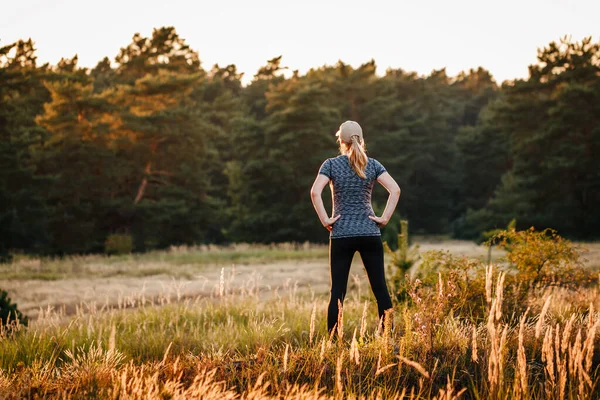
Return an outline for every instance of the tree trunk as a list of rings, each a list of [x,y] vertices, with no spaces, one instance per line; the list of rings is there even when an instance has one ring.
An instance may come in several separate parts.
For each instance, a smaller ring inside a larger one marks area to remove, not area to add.
[[[151,170],[151,163],[149,160],[144,170],[145,174],[145,175],[138,189],[138,191],[136,197],[133,204],[137,204],[142,198],[144,194],[145,190]]]

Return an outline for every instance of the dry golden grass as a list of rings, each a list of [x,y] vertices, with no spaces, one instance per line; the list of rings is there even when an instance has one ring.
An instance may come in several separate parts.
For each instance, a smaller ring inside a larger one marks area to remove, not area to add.
[[[328,274],[326,260],[306,263],[294,260],[251,266],[205,267],[204,287],[188,292],[185,280],[174,280],[172,285],[156,286],[155,292],[141,291],[130,285],[130,292],[104,302],[93,296],[78,300],[76,309],[42,308],[26,330],[22,327],[0,333],[0,398],[98,398],[307,399],[400,399],[511,398],[528,399],[599,398],[600,344],[598,333],[600,301],[598,281],[567,287],[556,285],[531,287],[525,295],[514,289],[517,282],[496,265],[481,264],[482,284],[456,288],[456,274],[438,271],[431,287],[421,287],[414,297],[395,305],[394,326],[378,331],[375,305],[358,259],[336,335],[326,336],[325,321],[327,302]],[[483,315],[465,314],[462,291],[479,300]],[[305,276],[306,281],[283,279],[287,275],[298,277]],[[73,280],[63,279],[51,283],[65,282],[65,291]]]

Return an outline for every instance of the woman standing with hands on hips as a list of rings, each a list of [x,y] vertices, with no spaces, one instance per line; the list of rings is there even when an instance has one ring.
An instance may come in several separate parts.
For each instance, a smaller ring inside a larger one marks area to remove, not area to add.
[[[341,124],[336,134],[340,152],[339,156],[325,160],[322,164],[311,189],[311,200],[323,226],[330,231],[329,250],[329,259],[331,274],[331,293],[327,316],[328,330],[330,334],[336,326],[338,314],[338,301],[342,304],[346,293],[348,277],[354,253],[358,251],[365,267],[371,287],[377,302],[381,328],[392,311],[392,302],[387,288],[384,271],[384,254],[380,228],[389,222],[399,199],[401,190],[396,182],[379,161],[367,156],[362,129],[356,121],[347,121]],[[387,204],[381,217],[376,216],[371,205],[371,196],[375,181],[379,182],[389,193]],[[328,216],[321,197],[323,188],[329,183],[332,192],[333,204],[332,218]]]

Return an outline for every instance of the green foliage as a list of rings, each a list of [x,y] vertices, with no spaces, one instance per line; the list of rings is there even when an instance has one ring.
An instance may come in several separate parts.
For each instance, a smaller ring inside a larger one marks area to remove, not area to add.
[[[34,45],[31,39],[27,41],[21,40],[0,48],[0,239],[0,261],[10,261],[13,249],[29,252],[42,252],[47,248],[48,236],[47,221],[51,214],[44,194],[44,185],[50,179],[42,173],[36,173],[36,167],[32,160],[32,148],[44,139],[44,130],[35,123],[35,116],[43,112],[43,104],[51,99],[43,84],[43,79],[51,79],[48,65],[37,66]]]
[[[458,186],[456,169],[447,167],[455,164],[458,155],[454,140],[462,114],[462,90],[452,86],[450,79],[443,70],[435,71],[429,76],[423,79],[413,74],[406,74],[402,71],[388,70],[385,76],[374,85],[375,95],[365,102],[363,110],[365,132],[373,132],[371,141],[366,137],[373,155],[381,161],[393,177],[397,180],[403,191],[402,198],[399,204],[399,212],[403,215],[410,215],[413,232],[447,232],[455,210],[455,191]],[[433,189],[436,193],[435,197],[431,195]]]
[[[105,252],[109,254],[113,254],[120,255],[131,253],[133,249],[133,237],[129,234],[111,234],[106,238],[105,245]]]
[[[8,296],[8,293],[4,290],[0,290],[0,322],[2,326],[0,332],[4,332],[5,330],[12,331],[16,325],[21,325],[28,326],[28,318],[22,314],[23,313],[17,309],[17,304],[11,302],[11,300]]]
[[[397,246],[396,250],[392,250],[387,242],[383,243],[385,252],[391,255],[391,261],[388,266],[388,280],[396,300],[403,300],[406,296],[406,290],[405,277],[409,270],[419,259],[419,245],[409,246],[409,241],[408,220],[400,220],[400,232],[397,236]]]
[[[325,240],[326,232],[314,216],[314,209],[307,194],[320,164],[335,148],[334,131],[328,131],[322,127],[334,126],[340,118],[335,108],[328,106],[332,94],[323,84],[308,79],[292,79],[272,84],[265,95],[267,100],[266,110],[269,114],[264,122],[236,120],[233,132],[235,141],[243,144],[234,156],[234,161],[226,166],[231,188],[229,192],[233,210],[240,211],[233,214],[233,238],[237,240],[267,242],[278,241]]]
[[[137,33],[113,58],[105,57],[91,70],[79,66],[77,56],[62,59],[54,66],[38,65],[33,40],[19,40],[0,49],[0,260],[9,261],[13,252],[62,255],[103,252],[106,237],[113,232],[131,232],[136,252],[167,247],[174,244],[293,241],[326,242],[328,233],[319,225],[307,193],[322,161],[338,152],[333,134],[343,119],[358,120],[363,127],[369,155],[379,159],[404,190],[393,223],[401,216],[409,216],[413,233],[449,233],[474,240],[516,218],[521,226],[556,227],[564,235],[592,238],[600,233],[600,187],[594,155],[599,152],[600,46],[587,38],[576,44],[565,39],[541,49],[527,79],[499,86],[485,68],[464,71],[451,78],[443,68],[425,76],[399,69],[388,69],[384,76],[378,76],[374,59],[355,68],[341,61],[287,77],[281,55],[266,61],[248,86],[241,85],[242,74],[235,65],[203,67],[198,53],[171,27],[160,27],[147,37]],[[372,195],[373,205],[386,203],[388,193],[377,184]],[[381,232],[391,244],[398,231],[387,226]],[[329,208],[332,202],[325,192],[325,205]]]
[[[488,130],[500,139],[497,147],[494,141],[488,142],[498,148],[499,158],[485,154],[478,165],[491,164],[495,177],[500,170],[503,174],[491,195],[488,189],[484,205],[473,203],[473,212],[468,213],[462,232],[467,236],[476,237],[476,233],[503,226],[515,216],[521,226],[551,227],[571,236],[580,237],[597,237],[600,215],[596,206],[600,201],[600,180],[597,173],[595,154],[600,150],[600,107],[600,43],[592,43],[591,37],[575,43],[563,37],[559,43],[553,42],[538,51],[538,64],[530,66],[529,80],[517,80],[512,84],[503,86],[500,100],[490,105],[488,114],[483,121],[481,129]],[[507,143],[509,151],[507,158],[503,152]]]
[[[508,132],[501,130],[502,126],[493,120],[493,109],[500,99],[496,99],[492,104],[481,111],[479,120],[472,126],[464,126],[460,128],[455,140],[456,145],[460,153],[459,170],[460,181],[459,190],[460,201],[458,207],[458,211],[461,215],[453,221],[453,232],[455,236],[477,240],[482,231],[482,226],[486,228],[505,225],[496,225],[493,216],[486,214],[484,215],[482,210],[493,196],[502,176],[510,167],[510,149]]]

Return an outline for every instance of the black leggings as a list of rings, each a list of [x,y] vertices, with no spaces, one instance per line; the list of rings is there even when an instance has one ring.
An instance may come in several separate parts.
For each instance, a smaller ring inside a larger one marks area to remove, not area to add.
[[[385,311],[392,308],[392,302],[386,284],[384,272],[384,257],[381,236],[356,236],[341,238],[330,238],[329,253],[331,276],[331,295],[328,310],[328,330],[331,334],[337,322],[338,314],[338,300],[343,303],[347,288],[347,283],[354,254],[358,251],[365,267],[371,287],[377,301],[379,317],[382,324]]]

